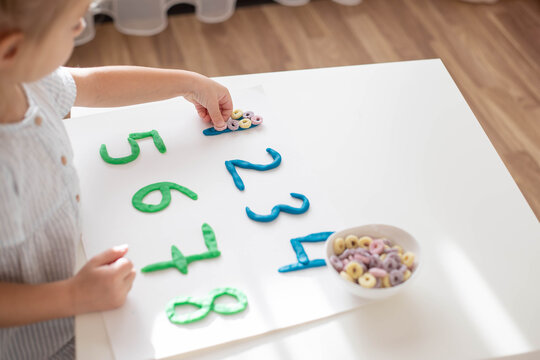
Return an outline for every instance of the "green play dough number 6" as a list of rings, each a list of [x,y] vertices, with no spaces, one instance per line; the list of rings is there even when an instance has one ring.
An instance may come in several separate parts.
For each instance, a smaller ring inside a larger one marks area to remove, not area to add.
[[[137,191],[132,198],[132,205],[138,210],[142,212],[154,212],[161,211],[169,205],[171,200],[171,189],[177,190],[187,196],[194,200],[198,200],[198,195],[190,189],[172,182],[160,182],[151,184],[144,187]],[[144,198],[150,193],[157,190],[161,191],[162,197],[160,204],[147,204],[143,202]]]

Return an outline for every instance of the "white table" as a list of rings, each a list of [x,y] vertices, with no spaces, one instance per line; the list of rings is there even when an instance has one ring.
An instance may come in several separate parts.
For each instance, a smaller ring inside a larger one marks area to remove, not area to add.
[[[411,142],[426,138],[426,131],[435,135],[447,134],[446,141],[426,142],[425,161],[433,164],[430,176],[443,176],[449,169],[457,186],[433,190],[429,181],[425,185],[429,198],[417,200],[433,205],[433,215],[427,224],[411,215],[409,222],[419,228],[424,227],[427,234],[438,234],[432,242],[424,243],[423,256],[429,258],[417,283],[434,284],[431,288],[416,286],[423,293],[408,292],[382,302],[371,304],[350,312],[265,335],[200,351],[180,358],[213,359],[327,359],[332,358],[415,359],[508,358],[530,360],[540,358],[540,290],[536,283],[540,275],[540,268],[537,264],[540,253],[540,225],[440,60],[407,62],[224,77],[215,79],[232,89],[262,85],[269,99],[277,109],[293,116],[309,117],[315,123],[339,126],[340,118],[369,98],[381,112],[433,114],[432,120],[419,127],[402,124],[395,128],[380,129],[380,133],[361,136],[377,136],[389,141],[396,136],[408,137]],[[114,359],[101,314],[96,313],[76,317],[77,359]],[[76,107],[72,112],[73,117],[97,112]],[[501,256],[501,246],[510,247],[505,258],[493,259],[494,255]],[[377,121],[377,111],[361,114]],[[79,250],[78,263],[83,264],[86,256]],[[436,280],[438,276],[444,281],[439,289]],[[527,274],[522,277],[520,268],[527,268]],[[398,169],[406,176],[409,169]]]

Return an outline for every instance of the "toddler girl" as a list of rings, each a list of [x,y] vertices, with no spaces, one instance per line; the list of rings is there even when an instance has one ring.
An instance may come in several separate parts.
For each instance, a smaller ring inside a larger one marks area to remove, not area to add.
[[[74,359],[74,315],[117,308],[123,304],[135,278],[135,271],[131,262],[126,258],[127,245],[112,248],[90,259],[80,271],[74,275],[74,248],[81,237],[80,218],[80,196],[77,175],[73,166],[73,153],[62,121],[73,105],[102,107],[119,106],[183,96],[194,104],[199,115],[220,131],[226,127],[225,121],[233,109],[230,96],[226,88],[203,76],[192,72],[133,67],[112,67],[73,69],[60,67],[70,56],[75,38],[84,28],[83,17],[91,0],[0,0],[0,359]]]

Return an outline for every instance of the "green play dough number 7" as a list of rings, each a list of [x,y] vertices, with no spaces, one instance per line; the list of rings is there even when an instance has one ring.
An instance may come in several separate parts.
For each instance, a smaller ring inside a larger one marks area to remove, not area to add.
[[[182,253],[175,245],[172,245],[171,250],[171,256],[172,260],[154,263],[144,267],[140,270],[144,273],[162,270],[170,268],[175,268],[183,274],[188,274],[188,265],[193,262],[208,259],[219,257],[221,253],[218,249],[216,237],[212,228],[205,222],[202,227],[203,236],[207,251],[203,253],[185,256]]]
[[[131,154],[124,157],[119,157],[115,158],[110,156],[108,152],[105,144],[102,144],[100,148],[100,154],[103,160],[108,163],[113,165],[124,164],[134,161],[140,153],[140,148],[136,140],[143,139],[143,138],[152,137],[154,144],[160,153],[166,153],[166,148],[162,138],[156,130],[152,130],[147,132],[133,133],[129,134],[128,139],[129,144],[131,149]]]

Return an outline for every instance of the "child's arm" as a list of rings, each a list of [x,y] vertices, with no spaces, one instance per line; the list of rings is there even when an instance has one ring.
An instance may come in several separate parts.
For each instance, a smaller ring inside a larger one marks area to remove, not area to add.
[[[123,257],[127,251],[127,247],[120,247],[110,249],[92,258],[74,277],[61,281],[34,285],[0,282],[0,328],[16,326],[95,311],[109,310],[121,306],[124,302],[133,282],[135,275],[131,262]]]
[[[128,66],[110,66],[106,67],[86,68],[70,68],[69,70],[74,78],[77,88],[76,106],[97,107],[103,107],[122,106],[146,102],[162,100],[178,96],[183,96],[195,105],[199,114],[204,120],[212,122],[217,129],[225,129],[227,120],[233,109],[231,97],[227,89],[218,83],[202,75],[192,72],[180,70],[173,70]]]

